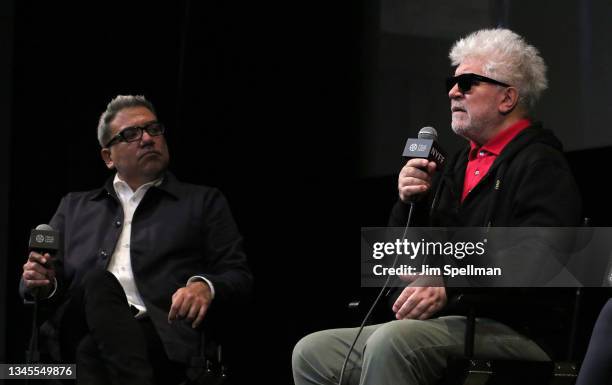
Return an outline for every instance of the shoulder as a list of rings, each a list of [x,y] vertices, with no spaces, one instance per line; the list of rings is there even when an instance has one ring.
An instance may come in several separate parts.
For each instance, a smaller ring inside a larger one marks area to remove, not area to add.
[[[71,204],[87,202],[96,200],[100,197],[103,197],[108,194],[104,188],[92,189],[94,190],[84,191],[68,192],[62,199],[62,203],[67,204]]]
[[[544,129],[540,124],[534,124],[533,126],[526,129],[513,140],[509,145],[516,154],[512,163],[519,166],[526,166],[533,167],[537,165],[549,165],[565,169],[569,169],[567,161],[563,152],[563,147],[561,143],[551,130]]]
[[[205,206],[227,205],[227,201],[223,193],[218,188],[210,186],[185,182],[180,181],[173,176],[169,176],[169,181],[160,187],[180,200],[193,201],[201,202]]]
[[[169,182],[167,187],[169,192],[173,193],[179,198],[197,197],[198,199],[205,198],[211,199],[217,197],[222,196],[221,192],[218,188],[206,185],[196,184],[187,182],[183,182],[178,180],[175,178]]]
[[[559,149],[544,143],[536,142],[527,144],[524,149],[517,153],[514,163],[519,166],[534,167],[550,166],[566,170],[569,170],[569,165],[563,152]]]

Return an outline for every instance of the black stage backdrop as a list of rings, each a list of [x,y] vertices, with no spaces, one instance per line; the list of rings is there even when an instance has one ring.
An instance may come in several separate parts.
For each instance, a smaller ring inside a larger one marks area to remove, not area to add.
[[[109,100],[117,94],[143,94],[153,101],[167,126],[172,170],[181,180],[216,186],[227,195],[242,233],[256,281],[255,302],[236,319],[241,340],[242,367],[238,376],[251,382],[291,383],[290,358],[293,344],[308,331],[339,325],[334,313],[341,314],[350,291],[359,286],[358,264],[353,264],[353,289],[337,284],[338,274],[350,276],[343,263],[357,258],[356,190],[354,182],[361,97],[362,45],[366,7],[355,0],[340,9],[324,1],[319,4],[203,2],[185,0],[159,3],[106,1],[69,4],[25,0],[16,3],[13,84],[12,136],[2,144],[3,161],[10,143],[10,172],[1,174],[3,182],[10,182],[9,235],[6,279],[7,325],[6,362],[22,362],[29,332],[29,314],[18,299],[17,284],[26,255],[29,229],[49,221],[64,193],[98,187],[110,175],[101,161],[95,132],[98,117]]]
[[[4,85],[0,90],[0,125],[3,138],[0,142],[0,293],[7,293],[7,281],[6,272],[9,262],[7,257],[8,251],[8,232],[9,216],[8,211],[10,176],[10,166],[11,102],[12,97],[11,90],[11,73],[13,54],[13,1],[0,2],[0,52],[4,52],[0,57],[0,84]],[[11,302],[9,296],[3,294],[0,298],[0,363],[6,362],[6,336],[7,302]]]
[[[101,161],[95,132],[98,116],[116,94],[144,94],[156,104],[160,119],[167,124],[172,170],[181,180],[215,186],[226,193],[243,236],[256,281],[254,302],[236,318],[233,329],[241,345],[232,352],[239,355],[236,383],[291,384],[291,350],[299,338],[313,330],[350,325],[345,305],[359,289],[358,234],[360,226],[382,226],[397,195],[395,185],[403,139],[432,123],[448,137],[446,99],[439,82],[448,74],[446,51],[457,34],[446,31],[445,14],[436,11],[456,2],[428,3],[430,18],[416,18],[413,11],[428,12],[424,3],[389,0],[336,2],[265,2],[179,1],[158,3],[142,1],[41,2],[8,0],[0,4],[0,125],[5,136],[0,143],[0,284],[5,293],[0,304],[0,362],[24,362],[30,316],[16,293],[30,229],[49,221],[64,193],[98,187],[110,175]],[[590,70],[606,60],[606,34],[596,35],[590,29],[606,22],[605,2],[580,2],[580,13],[569,6],[555,9],[556,21],[565,21],[568,13],[582,21],[570,25],[584,44],[569,44],[572,59],[567,61],[567,42],[551,33],[542,34],[533,9],[525,10],[518,1],[481,0],[478,9],[491,10],[475,20],[446,13],[460,28],[494,26],[500,21],[526,35],[550,57],[551,79],[556,80],[543,101],[544,121],[568,120],[572,135],[592,139],[600,146],[609,145],[607,127],[601,124],[609,98],[601,90],[610,78]],[[612,209],[596,165],[608,164],[612,147],[574,151],[569,156],[585,199],[585,212],[597,226],[608,226]],[[562,75],[575,67],[581,67],[581,82]],[[571,140],[568,149],[584,149],[583,140]],[[428,109],[419,107],[430,99],[435,100]],[[581,329],[587,339],[590,326]]]

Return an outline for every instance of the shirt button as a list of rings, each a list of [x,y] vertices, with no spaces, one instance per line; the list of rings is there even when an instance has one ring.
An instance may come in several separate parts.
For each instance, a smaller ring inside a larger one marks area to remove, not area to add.
[[[101,250],[99,253],[100,257],[105,258],[108,256],[107,252],[105,250]]]
[[[485,154],[484,150],[483,152],[482,150],[479,154],[479,156],[483,157]]]
[[[478,176],[480,174],[479,170],[476,170],[474,174],[474,175]]]
[[[115,224],[116,227],[120,227],[121,226],[121,222],[120,221],[116,221]]]

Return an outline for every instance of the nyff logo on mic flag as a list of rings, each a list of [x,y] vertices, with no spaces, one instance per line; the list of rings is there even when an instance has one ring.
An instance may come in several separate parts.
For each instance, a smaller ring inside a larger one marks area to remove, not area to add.
[[[418,138],[409,138],[404,146],[403,157],[408,158],[423,158],[436,163],[439,169],[443,167],[446,159],[446,155],[439,146],[437,142],[437,131],[432,127],[427,126],[421,129],[418,134]]]
[[[445,156],[436,146],[433,140],[429,139],[420,139],[410,138],[407,142],[404,149],[403,156],[407,158],[423,158],[428,159],[435,162],[440,166],[444,165],[445,160]]]

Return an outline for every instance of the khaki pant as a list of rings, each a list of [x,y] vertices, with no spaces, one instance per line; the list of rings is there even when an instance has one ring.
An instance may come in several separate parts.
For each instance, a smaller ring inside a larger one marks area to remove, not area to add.
[[[464,338],[466,318],[462,316],[447,316],[428,320],[398,320],[376,325],[366,326],[363,330],[350,357],[344,376],[343,385],[387,385],[433,385],[443,376],[448,355],[462,355],[464,351]],[[347,328],[320,331],[302,338],[295,346],[292,359],[294,381],[296,385],[316,384],[321,385],[337,385],[342,365],[349,348],[359,328]],[[518,359],[540,361],[546,361],[550,359],[537,344],[501,323],[488,319],[477,319],[474,353],[476,357],[484,357],[492,359]]]

